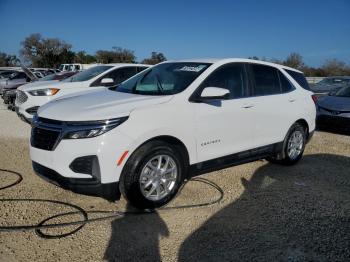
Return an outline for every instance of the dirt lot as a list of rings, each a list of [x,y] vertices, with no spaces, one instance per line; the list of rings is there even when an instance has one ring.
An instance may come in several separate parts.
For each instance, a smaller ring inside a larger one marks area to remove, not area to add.
[[[350,261],[350,137],[322,132],[317,132],[307,148],[304,158],[298,165],[291,167],[283,167],[260,161],[207,174],[202,176],[214,182],[223,189],[224,195],[220,203],[206,207],[162,210],[152,214],[124,216],[84,225],[79,231],[66,237],[50,238],[41,236],[33,230],[22,232],[0,232],[0,261],[134,261],[138,260],[147,261],[256,261]],[[132,210],[122,200],[116,203],[110,203],[102,199],[79,195],[63,190],[40,179],[32,171],[28,150],[29,126],[21,122],[14,114],[0,108],[0,182],[0,226],[35,225],[52,216],[69,212],[76,212],[78,207],[85,210],[90,218],[105,216],[111,214],[94,211]],[[207,202],[215,199],[221,195],[214,189],[203,183],[189,182],[180,194],[169,206],[175,206]],[[53,223],[82,220],[82,215],[76,214],[61,216],[46,222]],[[58,229],[44,229],[42,233],[51,235],[67,233],[77,228],[72,226]],[[12,187],[3,188],[19,179],[17,175],[3,170],[18,172],[23,178],[22,182]],[[51,202],[57,200],[65,203]]]

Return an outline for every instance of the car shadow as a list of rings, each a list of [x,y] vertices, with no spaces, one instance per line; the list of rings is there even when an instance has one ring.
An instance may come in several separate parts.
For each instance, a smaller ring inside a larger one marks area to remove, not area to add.
[[[306,155],[296,166],[284,167],[268,163],[257,170],[249,181],[242,178],[242,183],[245,189],[243,194],[238,199],[227,206],[214,215],[184,241],[179,252],[179,261],[347,261],[350,257],[350,157],[327,154]]]
[[[159,241],[160,237],[170,235],[166,224],[156,211],[148,214],[126,215],[111,222],[112,231],[108,246],[104,255],[104,259],[108,261],[136,261],[140,260],[145,261],[161,261],[159,250]],[[135,209],[128,204],[126,212],[139,212]]]

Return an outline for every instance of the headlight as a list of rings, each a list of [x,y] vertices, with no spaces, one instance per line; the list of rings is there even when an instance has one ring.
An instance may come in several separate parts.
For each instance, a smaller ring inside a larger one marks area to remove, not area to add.
[[[30,94],[33,96],[52,96],[56,94],[60,89],[54,88],[49,88],[45,89],[42,89],[29,91],[29,95]]]
[[[126,121],[129,117],[120,117],[122,118],[118,118],[107,120],[99,121],[77,122],[66,122],[66,131],[63,137],[63,139],[73,139],[90,138],[98,136],[103,134],[118,126],[122,123]]]

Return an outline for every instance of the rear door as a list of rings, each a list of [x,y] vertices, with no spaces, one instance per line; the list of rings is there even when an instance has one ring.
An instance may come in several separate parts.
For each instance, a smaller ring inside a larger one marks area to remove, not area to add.
[[[254,143],[254,147],[260,147],[283,141],[284,138],[289,128],[295,119],[295,106],[297,103],[298,98],[295,93],[295,89],[293,86],[280,70],[274,67],[260,64],[250,64],[250,78],[252,82],[250,95],[254,100],[254,120],[255,124],[254,129],[254,135],[255,139]]]
[[[207,77],[196,91],[196,95],[199,95],[205,87],[212,87],[225,88],[231,91],[229,100],[214,100],[203,103],[192,103],[195,113],[195,136],[197,139],[197,153],[199,162],[216,158],[251,149],[254,140],[253,133],[254,121],[252,111],[252,98],[247,97],[248,85],[245,64],[239,63],[232,63],[221,66]]]

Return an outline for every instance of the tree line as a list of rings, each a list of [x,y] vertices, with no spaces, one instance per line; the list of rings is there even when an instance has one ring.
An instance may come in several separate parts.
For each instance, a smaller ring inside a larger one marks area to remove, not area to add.
[[[319,67],[311,67],[306,65],[303,60],[303,57],[299,54],[293,51],[285,60],[273,59],[260,58],[255,56],[249,58],[259,60],[266,61],[284,65],[297,69],[303,72],[306,76],[315,77],[340,76],[345,75],[350,75],[350,67],[344,62],[334,58],[328,59]]]
[[[84,51],[72,52],[72,45],[65,42],[57,38],[45,38],[39,33],[28,35],[21,43],[20,55],[21,61],[16,55],[12,55],[0,52],[0,66],[18,66],[22,62],[32,67],[56,68],[63,63],[79,63],[83,64],[96,63],[136,63],[137,59],[133,51],[125,48],[117,47],[112,47],[111,50],[98,50],[94,55],[88,54]],[[292,67],[300,70],[304,72],[306,76],[317,76],[322,77],[336,75],[350,75],[350,66],[337,59],[328,59],[319,67],[312,67],[308,66],[304,63],[303,58],[300,54],[293,52],[284,60],[260,58],[255,56],[249,58],[260,60],[268,61]],[[139,63],[149,64],[153,65],[167,60],[165,56],[162,52],[152,52],[149,58],[144,59]]]
[[[79,63],[83,64],[98,63],[136,63],[137,61],[134,51],[119,47],[114,47],[110,50],[98,50],[94,55],[88,54],[84,51],[78,51],[76,52],[72,51],[72,45],[65,42],[57,38],[43,38],[40,34],[32,34],[25,38],[21,43],[21,48],[19,52],[20,54],[21,60],[15,55],[11,55],[1,52],[0,53],[0,66],[18,66],[22,62],[32,67],[53,68],[57,68],[60,64],[67,63]],[[163,53],[157,52],[152,52],[149,58],[144,59],[139,63],[150,64],[156,64],[167,60]]]

